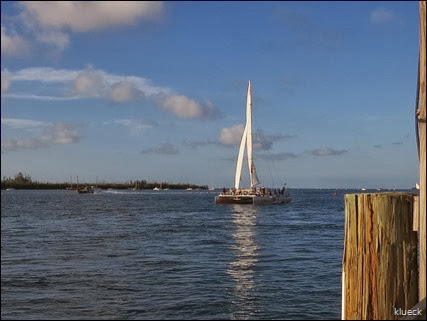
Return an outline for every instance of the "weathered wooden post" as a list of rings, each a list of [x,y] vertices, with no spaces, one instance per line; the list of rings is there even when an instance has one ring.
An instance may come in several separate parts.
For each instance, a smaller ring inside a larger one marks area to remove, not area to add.
[[[344,248],[342,268],[342,319],[377,320],[389,320],[398,319],[418,302],[417,232],[413,232],[413,212],[414,194],[394,192],[393,193],[361,194],[345,194],[345,227]]]
[[[419,248],[420,255],[419,262],[420,276],[419,283],[420,287],[419,292],[419,301],[426,297],[426,213],[426,195],[427,191],[426,180],[426,108],[426,67],[427,69],[426,60],[426,1],[419,1],[420,21],[420,34],[419,65],[418,102],[417,115],[419,142],[419,161],[420,165],[419,178],[420,191],[419,214],[419,239],[420,237]]]

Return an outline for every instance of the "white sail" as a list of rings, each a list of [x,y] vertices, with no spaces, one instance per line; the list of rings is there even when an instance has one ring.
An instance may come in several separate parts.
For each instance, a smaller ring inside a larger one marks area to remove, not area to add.
[[[246,108],[246,121],[239,148],[236,165],[235,180],[234,188],[228,192],[224,189],[215,199],[215,204],[250,204],[254,205],[267,204],[278,204],[289,203],[292,199],[284,186],[282,189],[256,188],[255,187],[259,182],[253,160],[253,147],[252,114],[251,84],[249,80],[248,86]],[[247,159],[250,177],[250,185],[251,189],[247,188],[240,189],[240,183],[242,175],[243,162],[246,149],[247,149]]]
[[[252,149],[253,145],[252,136],[252,107],[251,88],[251,84],[249,80],[248,87],[247,95],[246,118],[246,137],[247,149],[248,165],[250,176],[250,182],[252,187],[258,184],[259,182],[256,172],[255,166],[253,162],[253,156]]]
[[[243,132],[238,154],[236,166],[235,179],[235,183],[234,187],[237,189],[235,190],[239,189],[240,185],[241,176],[243,164],[243,158],[245,150],[247,132],[247,128],[245,125],[245,128]]]
[[[251,84],[249,80],[248,87],[247,95],[246,112],[246,122],[243,134],[241,140],[236,165],[235,179],[235,183],[234,187],[239,190],[242,171],[244,154],[245,152],[245,146],[247,149],[248,165],[250,177],[250,183],[252,187],[258,184],[259,182],[256,172],[255,166],[253,160],[253,155],[252,151],[253,147],[252,132],[252,109],[251,88]]]

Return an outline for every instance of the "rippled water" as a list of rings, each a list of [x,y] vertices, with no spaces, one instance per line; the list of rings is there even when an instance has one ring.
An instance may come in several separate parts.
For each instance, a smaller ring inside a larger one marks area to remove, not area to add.
[[[96,194],[80,195],[73,191],[15,191],[1,191],[1,319],[211,319],[340,319],[341,288],[340,277],[343,242],[344,208],[343,191],[334,197],[331,190],[290,190],[294,200],[289,204],[257,206],[245,205],[215,205],[213,191],[104,191]]]

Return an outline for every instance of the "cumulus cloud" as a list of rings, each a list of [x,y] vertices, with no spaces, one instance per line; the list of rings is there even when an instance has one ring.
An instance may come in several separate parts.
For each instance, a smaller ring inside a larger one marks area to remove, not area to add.
[[[257,131],[259,132],[253,135],[253,148],[259,150],[271,150],[273,143],[277,141],[290,139],[297,137],[294,135],[272,134],[266,134],[261,131]],[[224,145],[236,145],[240,143],[244,129],[244,125],[240,124],[227,128],[221,128],[219,142]]]
[[[110,74],[102,70],[93,69],[92,65],[82,70],[68,70],[62,69],[56,70],[52,68],[29,68],[20,70],[15,72],[7,71],[8,78],[12,81],[20,81],[33,82],[32,86],[27,88],[34,91],[37,90],[37,94],[25,93],[17,94],[9,93],[2,97],[51,100],[58,99],[99,98],[108,99],[115,103],[124,103],[128,101],[144,98],[148,98],[155,102],[157,106],[172,113],[181,118],[194,119],[202,120],[206,119],[210,120],[222,117],[218,108],[210,102],[206,100],[200,103],[184,95],[176,95],[170,88],[163,86],[157,86],[152,84],[151,80],[142,77],[134,76]],[[42,91],[37,89],[50,90],[49,94],[41,95]],[[37,86],[37,82],[50,85]],[[56,98],[51,92],[58,93]]]
[[[37,149],[45,147],[47,147],[47,142],[40,138],[22,138],[20,139],[9,139],[1,140],[1,149],[2,153],[10,151],[16,151],[22,149]]]
[[[381,23],[388,22],[392,21],[396,19],[396,16],[393,11],[382,8],[378,8],[373,10],[370,12],[370,21],[374,23]]]
[[[173,113],[181,118],[213,119],[220,117],[219,111],[212,103],[208,102],[203,103],[199,103],[185,96],[181,95],[172,95],[158,101],[158,105],[163,108]]]
[[[202,115],[202,111],[199,104],[193,100],[188,98],[184,96],[170,96],[161,101],[160,106],[174,113],[179,117],[184,118],[198,118]]]
[[[37,32],[36,33],[36,38],[39,42],[44,43],[50,45],[52,45],[62,51],[66,48],[67,48],[70,42],[70,36],[66,33],[59,30],[49,29],[43,29]]]
[[[151,153],[160,154],[164,154],[168,155],[177,154],[179,153],[179,151],[175,145],[169,143],[165,143],[148,149],[142,150],[142,153],[145,154]]]
[[[85,32],[107,28],[109,27],[134,24],[143,19],[157,19],[162,16],[164,9],[163,3],[156,1],[24,1],[22,4],[26,15],[32,18],[41,25],[46,27],[61,28],[68,28],[74,31],[81,32]]]
[[[18,15],[7,20],[1,19],[10,24],[1,27],[1,53],[11,55],[27,52],[30,47],[41,44],[51,46],[43,49],[46,54],[46,49],[53,49],[62,51],[70,45],[72,32],[91,32],[116,27],[134,25],[142,21],[158,21],[164,17],[164,4],[160,1],[23,1],[18,3],[20,11]],[[18,26],[21,35],[10,32],[11,26]]]
[[[5,27],[1,25],[1,53],[7,55],[13,55],[20,54],[24,53],[27,49],[28,46],[27,43],[21,36],[17,35],[8,35]]]
[[[244,125],[240,124],[227,128],[222,128],[220,132],[220,138],[219,140],[221,144],[228,145],[235,145],[240,143],[244,129]]]
[[[75,143],[80,140],[80,134],[75,128],[70,125],[61,123],[55,123],[51,127],[47,129],[46,134],[42,138],[44,141],[55,144],[66,144]]]
[[[73,83],[73,88],[76,93],[91,97],[101,96],[103,89],[103,82],[101,76],[97,73],[93,71],[89,70],[85,70],[78,74]]]
[[[42,134],[37,136],[12,139],[1,139],[1,148],[2,152],[15,151],[22,149],[33,149],[46,148],[56,144],[69,144],[78,142],[80,139],[80,134],[73,125],[61,123],[48,123],[34,120],[22,119],[2,119],[2,124],[16,128],[23,128],[44,126],[44,130]]]
[[[140,97],[143,97],[143,93],[137,90],[130,82],[124,81],[113,85],[110,90],[110,97],[111,101],[118,103],[125,102],[127,101],[136,99]]]
[[[329,147],[323,147],[325,148],[320,148],[312,150],[311,153],[312,155],[317,156],[332,156],[339,155],[343,154],[347,152],[347,150],[335,150]]]

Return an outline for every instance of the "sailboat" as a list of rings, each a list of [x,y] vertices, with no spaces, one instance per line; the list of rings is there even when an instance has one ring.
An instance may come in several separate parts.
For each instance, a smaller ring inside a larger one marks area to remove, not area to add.
[[[249,81],[248,85],[246,107],[246,124],[242,136],[236,163],[235,178],[235,186],[227,191],[224,187],[220,194],[215,197],[215,204],[251,204],[255,205],[262,204],[272,204],[289,203],[292,199],[285,185],[280,189],[267,188],[263,187],[259,187],[260,183],[256,173],[256,169],[253,160],[252,118],[252,105],[251,82]],[[247,158],[250,180],[250,187],[246,188],[242,188],[240,187],[245,149],[247,153]]]

